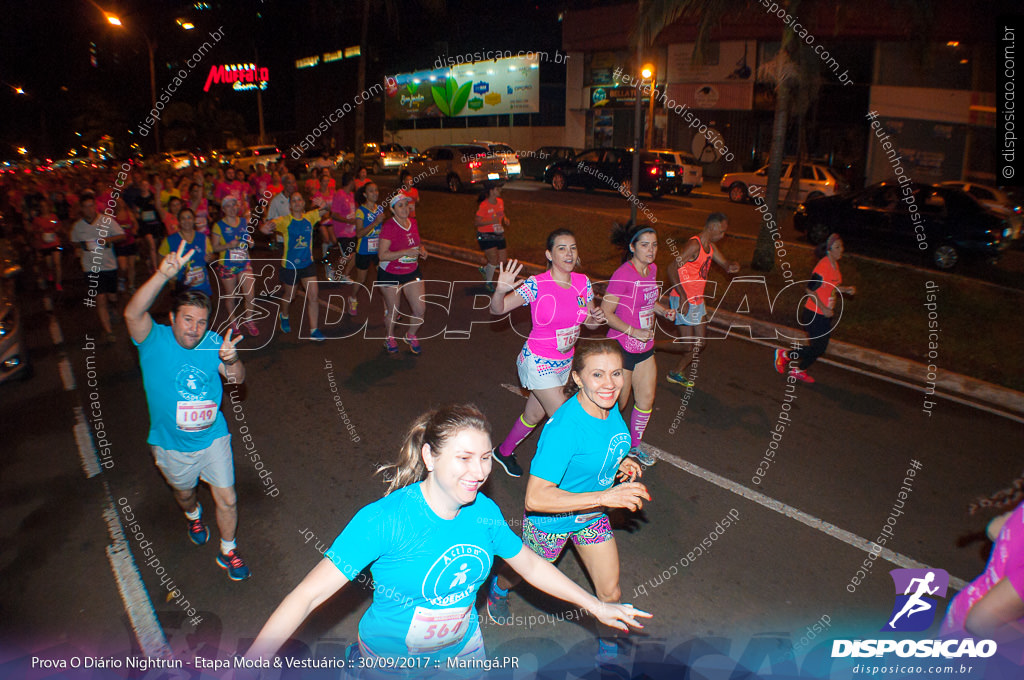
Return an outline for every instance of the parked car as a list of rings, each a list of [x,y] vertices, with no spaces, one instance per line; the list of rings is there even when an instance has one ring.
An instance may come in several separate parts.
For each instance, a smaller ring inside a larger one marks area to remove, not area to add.
[[[520,155],[521,177],[543,180],[547,166],[558,161],[572,159],[578,152],[576,148],[564,146],[542,146],[534,152]]]
[[[703,186],[703,172],[702,167],[697,159],[690,153],[683,151],[661,150],[652,150],[652,153],[665,154],[669,156],[669,161],[681,167],[682,171],[682,175],[681,186],[678,193],[685,195],[690,193],[695,188]]]
[[[834,174],[827,166],[815,163],[803,163],[801,167],[799,189],[796,201],[802,202],[824,196],[832,196],[848,190],[848,185]],[[727,192],[732,202],[745,202],[750,199],[750,188],[757,187],[764,190],[767,184],[768,168],[767,165],[752,173],[728,173],[721,178],[720,185],[721,191]],[[782,166],[779,195],[780,200],[785,197],[794,179],[793,173],[796,166],[795,161],[785,161]]]
[[[257,163],[262,163],[266,165],[273,162],[279,162],[283,159],[281,153],[278,147],[271,145],[260,145],[247,147],[237,152],[232,159],[232,164],[241,167],[241,169],[247,172],[251,172]]]
[[[896,182],[883,182],[843,195],[818,198],[799,205],[794,215],[794,227],[813,243],[821,243],[832,231],[840,234],[854,252],[874,247],[894,252],[902,258],[917,261],[923,254],[930,265],[943,270],[953,269],[962,259],[970,257],[994,261],[1008,247],[1011,228],[1007,221],[988,210],[969,195],[954,188],[935,185],[910,183],[913,201],[922,219],[915,219],[903,187]]]
[[[571,159],[553,163],[546,168],[544,181],[558,191],[573,187],[582,187],[588,190],[599,189],[617,190],[624,194],[629,189],[631,181],[633,152],[624,148],[598,148],[585,150]],[[654,153],[640,151],[640,168],[639,191],[647,192],[654,198],[677,191],[681,185],[681,168]]]
[[[404,165],[409,159],[409,155],[402,145],[390,143],[380,144],[371,142],[364,144],[359,156],[360,164],[374,174],[379,174],[386,171],[396,171]]]
[[[995,187],[976,183],[959,181],[940,182],[940,186],[945,186],[956,188],[969,194],[984,206],[1008,221],[1012,229],[1012,240],[1017,240],[1021,238],[1024,219],[1022,212],[1022,206],[1007,193]]]
[[[175,170],[179,170],[190,167],[194,164],[195,160],[192,153],[186,150],[173,150],[162,154],[159,158],[159,162],[169,166]]]
[[[13,246],[7,239],[0,239],[0,384],[19,378],[26,379],[32,375],[18,307],[15,295],[15,278],[23,271]]]
[[[418,187],[435,188],[445,188],[454,193],[465,187],[469,187],[490,180],[507,180],[505,166],[500,159],[492,155],[487,147],[474,144],[456,144],[431,147],[409,160],[403,167],[411,172]]]
[[[519,156],[512,147],[504,143],[479,140],[474,140],[473,143],[485,146],[488,148],[490,154],[498,157],[505,163],[508,179],[518,179],[521,174],[521,166]]]

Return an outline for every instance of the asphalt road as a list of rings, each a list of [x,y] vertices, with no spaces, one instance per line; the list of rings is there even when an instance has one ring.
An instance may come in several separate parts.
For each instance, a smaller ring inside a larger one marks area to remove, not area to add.
[[[450,306],[444,281],[475,280],[476,269],[432,258],[423,266],[435,304],[429,306],[421,356],[387,356],[381,348],[381,301],[362,305],[355,321],[329,310],[325,344],[273,332],[270,318],[260,322],[261,336],[244,340],[247,379],[233,410],[226,391],[224,410],[233,433],[240,521],[238,547],[254,572],[248,582],[232,583],[215,564],[216,540],[196,548],[145,445],[148,421],[136,353],[122,325],[116,345],[88,349],[86,335],[99,336],[95,314],[81,304],[85,281],[74,279],[51,317],[37,292],[22,301],[36,370],[31,381],[0,387],[4,459],[0,580],[0,676],[24,677],[33,654],[47,659],[79,653],[124,656],[161,648],[159,634],[186,665],[183,672],[196,674],[193,657],[220,658],[242,651],[286,593],[297,584],[357,509],[382,495],[377,466],[395,455],[407,423],[431,405],[454,400],[476,402],[491,419],[497,443],[525,404],[516,386],[515,357],[523,341],[508,322],[491,323],[485,311],[471,312],[476,285],[462,285]],[[954,581],[974,579],[987,558],[983,519],[966,516],[967,502],[1004,486],[1019,472],[1020,425],[944,400],[927,416],[922,411],[923,393],[828,366],[816,368],[816,385],[798,385],[774,459],[763,460],[784,403],[785,381],[774,372],[768,346],[732,338],[710,340],[691,395],[663,378],[676,356],[659,351],[659,392],[645,440],[665,458],[644,475],[654,500],[640,513],[615,517],[623,597],[656,616],[627,649],[625,667],[646,665],[651,677],[677,677],[687,664],[693,678],[727,677],[738,664],[765,677],[853,677],[851,659],[828,662],[828,644],[806,656],[823,638],[876,638],[894,603],[889,568],[925,565],[946,570]],[[551,678],[582,676],[594,647],[592,622],[564,616],[567,608],[522,585],[511,597],[515,626],[482,626],[490,655],[516,657],[520,670],[490,671],[505,677],[531,677],[543,667]],[[370,598],[369,591],[352,585],[315,613],[297,636],[315,655],[339,658]],[[79,452],[75,408],[91,407],[98,402],[111,452],[101,473],[88,478]],[[145,596],[117,590],[117,528],[126,526],[126,504],[145,539],[125,534],[158,626],[147,625]],[[525,482],[494,470],[486,490],[518,531]],[[850,593],[851,581],[890,516],[895,516],[886,554]],[[239,445],[242,426],[250,433],[273,486],[267,487]],[[589,587],[574,553],[558,564],[571,578]],[[178,593],[169,600],[152,558],[173,578]],[[895,515],[896,497],[916,464],[905,506]],[[343,285],[325,284],[321,297],[345,294]],[[520,447],[521,460],[531,459],[537,436]],[[803,638],[795,663],[783,653]],[[528,328],[527,315],[513,317],[520,333]],[[54,321],[65,342],[54,345]],[[149,642],[139,650],[139,630]]]

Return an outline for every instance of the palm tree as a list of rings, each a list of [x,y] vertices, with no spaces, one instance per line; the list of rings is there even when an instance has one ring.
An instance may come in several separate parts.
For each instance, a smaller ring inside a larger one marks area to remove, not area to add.
[[[726,0],[641,0],[638,8],[637,21],[631,34],[633,44],[650,46],[662,31],[683,16],[692,16],[697,22],[698,31],[695,43],[695,61],[701,62],[706,51],[711,30],[718,25],[727,10],[735,8],[735,4]],[[782,34],[781,47],[775,62],[773,79],[776,83],[776,105],[769,159],[766,202],[770,213],[777,214],[780,179],[791,95],[801,72],[793,66],[797,62],[793,57],[795,41],[793,31],[780,23]],[[774,267],[775,253],[767,224],[762,223],[751,265],[757,271],[769,271]],[[790,14],[795,14],[801,0],[778,0]]]

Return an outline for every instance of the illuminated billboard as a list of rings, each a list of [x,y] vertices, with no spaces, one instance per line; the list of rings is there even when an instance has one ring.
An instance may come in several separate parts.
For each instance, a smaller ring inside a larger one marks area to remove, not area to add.
[[[452,67],[396,75],[388,83],[385,112],[387,120],[408,120],[426,118],[460,117],[480,115],[502,115],[539,112],[539,56],[511,57],[457,65]]]

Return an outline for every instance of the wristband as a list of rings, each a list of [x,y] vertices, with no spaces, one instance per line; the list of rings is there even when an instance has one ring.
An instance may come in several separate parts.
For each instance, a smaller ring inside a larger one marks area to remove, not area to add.
[[[236,364],[239,360],[237,353],[236,353],[234,357],[230,360],[222,358],[222,362],[229,366]]]

